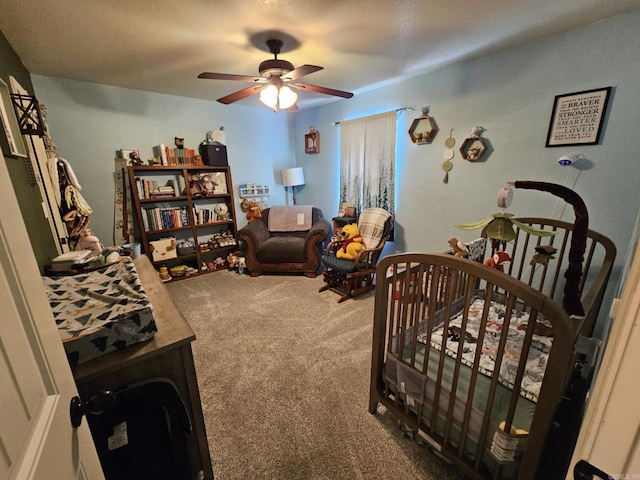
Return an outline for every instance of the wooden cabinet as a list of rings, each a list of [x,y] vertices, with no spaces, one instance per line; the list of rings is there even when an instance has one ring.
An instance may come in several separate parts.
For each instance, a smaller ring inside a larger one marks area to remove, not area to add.
[[[143,286],[154,308],[154,316],[158,330],[152,340],[133,345],[97,358],[72,368],[77,387],[82,399],[86,401],[98,392],[106,390],[115,390],[127,385],[159,377],[169,379],[174,383],[184,402],[192,422],[193,430],[190,436],[188,448],[192,472],[200,472],[200,479],[213,480],[213,474],[205,426],[191,346],[195,338],[193,330],[172,301],[166,288],[161,282],[151,262],[143,256],[134,262]]]
[[[226,257],[239,248],[235,237],[237,229],[234,205],[233,187],[230,166],[133,166],[128,169],[139,235],[144,251],[158,270],[166,266],[173,280],[227,268]]]

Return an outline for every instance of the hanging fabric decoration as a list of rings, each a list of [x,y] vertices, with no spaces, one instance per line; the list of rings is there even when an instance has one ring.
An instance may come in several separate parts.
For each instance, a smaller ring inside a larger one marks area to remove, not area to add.
[[[93,211],[80,192],[82,188],[69,162],[63,158],[58,157],[48,159],[48,167],[51,178],[53,184],[59,186],[59,190],[55,192],[56,200],[60,209],[61,216],[67,227],[69,236],[70,244],[75,244],[83,230],[88,226],[89,220],[89,216]],[[72,249],[75,245],[69,245]]]

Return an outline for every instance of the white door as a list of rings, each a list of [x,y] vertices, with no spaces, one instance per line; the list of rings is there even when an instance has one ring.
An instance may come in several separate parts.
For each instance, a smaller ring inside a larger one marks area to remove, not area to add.
[[[78,393],[61,344],[35,259],[32,254],[28,238],[2,152],[0,152],[0,303],[1,307],[0,322],[0,479],[54,479],[59,480],[84,479],[91,480],[104,478],[86,420],[76,430],[71,426],[69,410],[71,398]]]

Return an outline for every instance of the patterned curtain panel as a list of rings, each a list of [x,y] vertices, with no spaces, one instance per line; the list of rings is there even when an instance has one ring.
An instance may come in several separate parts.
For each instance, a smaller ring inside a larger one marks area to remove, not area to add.
[[[394,183],[395,169],[396,111],[340,122],[340,201],[353,203],[356,207],[358,212],[370,207],[381,207],[394,215],[395,188]]]

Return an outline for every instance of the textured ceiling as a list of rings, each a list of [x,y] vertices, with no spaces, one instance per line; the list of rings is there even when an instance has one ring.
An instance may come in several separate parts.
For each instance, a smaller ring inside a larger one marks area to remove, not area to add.
[[[640,7],[640,0],[405,0],[180,0],[122,0],[100,1],[74,0],[0,0],[0,29],[31,73],[183,96],[214,100],[251,85],[243,82],[198,79],[197,75],[204,71],[257,76],[259,62],[272,58],[264,42],[273,35],[285,41],[280,57],[296,65],[309,64],[324,66],[324,70],[309,75],[300,80],[312,84],[359,93],[372,87],[417,75],[454,61],[591,23]],[[350,101],[316,93],[301,92],[298,105],[302,108],[330,101]],[[242,105],[261,105],[254,96],[238,102]]]

